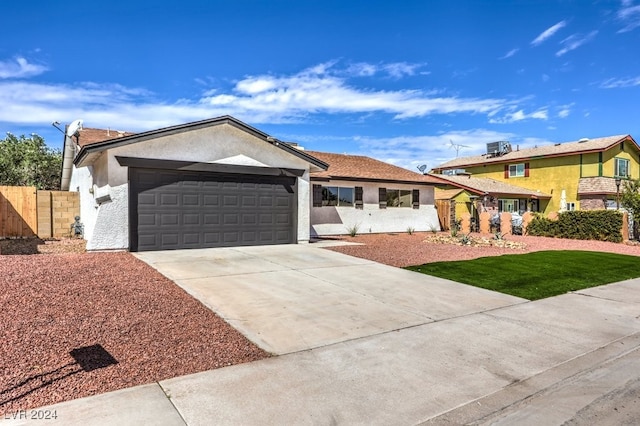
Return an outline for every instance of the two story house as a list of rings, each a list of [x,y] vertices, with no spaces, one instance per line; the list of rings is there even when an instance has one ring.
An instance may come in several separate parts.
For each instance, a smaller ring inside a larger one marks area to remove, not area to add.
[[[548,194],[550,198],[527,199],[519,197],[494,199],[495,208],[500,211],[538,211],[546,213],[554,211],[582,209],[586,210],[615,208],[618,189],[623,190],[623,183],[619,188],[616,182],[640,178],[640,145],[629,135],[619,135],[592,139],[584,138],[577,141],[540,146],[525,149],[513,148],[508,141],[487,143],[487,152],[481,155],[457,158],[432,169],[433,173],[447,175],[470,174],[474,177],[488,178],[531,190],[543,194]]]

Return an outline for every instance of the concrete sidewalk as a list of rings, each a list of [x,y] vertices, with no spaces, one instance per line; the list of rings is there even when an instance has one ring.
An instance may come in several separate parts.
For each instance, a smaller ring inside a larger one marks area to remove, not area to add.
[[[631,385],[640,383],[640,280],[636,279],[533,302],[511,304],[439,319],[432,318],[424,323],[346,340],[259,361],[186,376],[46,407],[57,412],[58,419],[47,424],[81,425],[94,424],[123,425],[130,424],[205,425],[324,424],[401,425],[430,424],[562,424],[567,421],[607,420],[597,416],[599,407]],[[6,424],[28,424],[23,420],[6,420]],[[410,310],[412,300],[404,300],[406,311]],[[458,303],[463,306],[466,300],[459,295]],[[400,302],[391,304],[396,310]]]

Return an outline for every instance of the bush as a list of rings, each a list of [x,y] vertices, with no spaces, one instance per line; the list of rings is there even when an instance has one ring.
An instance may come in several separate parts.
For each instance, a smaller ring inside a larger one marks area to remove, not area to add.
[[[622,242],[622,215],[619,211],[607,210],[593,210],[589,211],[571,211],[560,213],[556,222],[537,214],[527,227],[527,234],[535,236],[555,237],[586,240],[596,240],[614,242]]]

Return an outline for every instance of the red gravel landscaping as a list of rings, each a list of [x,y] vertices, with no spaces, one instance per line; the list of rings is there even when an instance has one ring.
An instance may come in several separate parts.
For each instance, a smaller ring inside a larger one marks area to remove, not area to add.
[[[428,233],[368,234],[358,235],[354,237],[334,237],[336,239],[363,244],[331,247],[329,249],[350,255],[371,260],[393,266],[402,267],[441,261],[467,260],[481,257],[523,253],[546,250],[581,250],[598,251],[640,256],[640,245],[634,245],[585,240],[574,240],[554,238],[510,235],[506,236],[506,240],[526,243],[525,249],[516,249],[493,247],[462,246],[451,244],[430,243],[424,241],[434,235],[429,232]],[[481,238],[480,234],[470,234],[474,238]],[[439,235],[450,235],[447,233],[439,233]],[[492,236],[483,236],[490,239]]]
[[[4,414],[147,383],[178,376],[261,359],[269,356],[215,314],[156,271],[130,254],[121,253],[94,253],[11,255],[0,256],[0,405],[0,413]]]

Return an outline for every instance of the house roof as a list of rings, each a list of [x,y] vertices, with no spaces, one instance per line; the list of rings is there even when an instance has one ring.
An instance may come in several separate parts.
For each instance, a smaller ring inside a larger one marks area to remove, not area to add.
[[[82,147],[88,145],[108,140],[120,138],[126,136],[131,136],[136,133],[119,131],[108,129],[84,128],[79,131],[77,139],[77,143]]]
[[[321,160],[329,165],[328,169],[321,171],[311,173],[311,178],[317,180],[327,180],[332,179],[366,181],[376,181],[431,184],[440,183],[446,183],[437,177],[428,175],[424,175],[378,160],[366,156],[309,151],[305,151],[310,155]]]
[[[590,194],[594,195],[603,194],[615,194],[617,190],[615,183],[615,179],[610,177],[587,177],[579,179],[578,188],[578,195],[585,195]]]
[[[461,188],[455,188],[457,189],[452,189],[442,190],[436,191],[435,195],[435,199],[438,200],[449,200],[455,198],[458,194],[462,192],[464,190]]]
[[[604,151],[614,146],[623,141],[630,141],[640,152],[640,147],[634,139],[629,135],[618,135],[606,137],[561,143],[550,145],[544,145],[536,147],[513,151],[509,153],[499,156],[480,155],[476,156],[460,157],[437,166],[436,170],[467,167],[471,166],[488,164],[503,163],[507,163],[522,160],[534,159],[544,157],[552,157],[573,155],[583,153]]]
[[[122,136],[117,132],[100,129],[93,129],[85,138],[85,142],[72,162],[77,166],[82,166],[88,164],[105,150],[179,133],[224,124],[228,124],[253,135],[266,142],[300,158],[321,169],[326,169],[328,165],[304,152],[293,147],[229,115],[219,117],[138,133],[124,133]],[[115,134],[111,139],[99,139],[108,134]],[[81,132],[80,138],[84,137]]]
[[[471,192],[482,195],[486,194],[493,195],[508,195],[525,197],[530,198],[552,198],[549,194],[520,187],[503,182],[488,178],[473,177],[469,175],[456,175],[452,176],[444,175],[437,175],[437,176],[453,185],[463,188]]]

